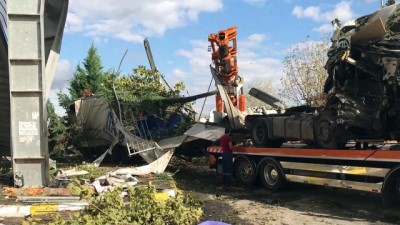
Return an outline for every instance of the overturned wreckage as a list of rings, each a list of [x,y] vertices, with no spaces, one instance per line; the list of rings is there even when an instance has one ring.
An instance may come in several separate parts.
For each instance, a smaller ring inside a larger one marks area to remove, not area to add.
[[[68,117],[77,125],[81,133],[79,140],[79,144],[81,148],[92,149],[90,148],[108,147],[101,156],[95,160],[95,164],[100,164],[106,155],[108,153],[113,155],[113,150],[116,145],[121,145],[126,147],[129,155],[140,155],[147,163],[151,163],[166,153],[156,142],[142,138],[133,134],[126,129],[123,124],[118,118],[115,112],[105,98],[94,96],[91,97],[85,97],[75,101],[71,106]]]
[[[128,158],[138,158],[132,156],[140,156],[147,164],[144,168],[150,172],[162,172],[168,164],[169,161],[174,154],[189,156],[203,150],[202,146],[208,146],[209,144],[195,136],[188,134],[180,135],[174,131],[181,128],[177,125],[181,122],[181,116],[176,112],[170,114],[168,118],[162,119],[152,115],[141,115],[137,117],[130,116],[129,118],[118,117],[108,101],[104,98],[97,96],[92,96],[88,97],[83,97],[71,104],[68,117],[77,127],[80,133],[77,144],[88,152],[92,149],[101,150],[101,152],[96,152],[97,159],[92,163],[99,165],[108,154],[117,156],[112,158],[119,161],[123,161]],[[181,97],[167,98],[162,100],[163,104],[183,103],[188,102],[215,94],[215,91],[187,97]],[[162,130],[166,130],[168,134],[164,136],[154,137]],[[128,108],[129,114],[133,114]]]
[[[307,143],[316,144],[322,148],[344,148],[348,140],[355,140],[359,142],[367,142],[373,140],[400,140],[400,89],[400,4],[394,4],[380,9],[373,14],[367,15],[341,25],[337,19],[332,22],[335,28],[332,40],[332,45],[328,53],[328,60],[326,64],[328,75],[324,88],[327,99],[326,104],[321,108],[305,111],[288,110],[283,115],[263,116],[251,115],[246,117],[246,127],[252,131],[253,141],[256,146],[277,147],[287,140],[302,140]]]

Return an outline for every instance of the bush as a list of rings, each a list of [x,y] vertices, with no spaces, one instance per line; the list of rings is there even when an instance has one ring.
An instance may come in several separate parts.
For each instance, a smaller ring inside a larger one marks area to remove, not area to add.
[[[131,186],[124,188],[118,187],[99,196],[95,196],[85,184],[85,186],[73,185],[72,189],[79,192],[88,200],[89,206],[86,210],[70,215],[70,218],[65,219],[58,215],[50,224],[54,225],[63,224],[116,224],[146,225],[144,224],[161,225],[167,224],[176,225],[190,225],[198,223],[202,214],[202,203],[191,195],[179,192],[175,198],[170,198],[166,200],[160,200],[155,197],[156,189],[153,185],[135,187]],[[121,193],[127,193],[122,199]]]

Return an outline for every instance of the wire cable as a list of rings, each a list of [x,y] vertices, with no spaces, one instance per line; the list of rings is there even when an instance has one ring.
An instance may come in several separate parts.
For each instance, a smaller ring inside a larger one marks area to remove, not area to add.
[[[204,98],[206,99],[204,99],[202,107],[198,120],[200,120],[202,114],[205,104],[206,101],[208,97],[208,96]],[[210,90],[211,85],[214,78],[212,76],[212,78],[209,85],[207,92],[211,91]]]

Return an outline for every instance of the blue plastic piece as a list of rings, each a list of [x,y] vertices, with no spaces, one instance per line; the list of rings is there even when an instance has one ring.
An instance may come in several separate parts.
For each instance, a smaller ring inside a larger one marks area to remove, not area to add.
[[[218,221],[205,221],[199,224],[200,225],[230,225],[230,224]]]

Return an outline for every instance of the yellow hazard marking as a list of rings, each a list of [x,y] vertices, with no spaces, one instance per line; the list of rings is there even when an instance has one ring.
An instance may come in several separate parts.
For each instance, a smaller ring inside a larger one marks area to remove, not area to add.
[[[57,204],[40,204],[36,205],[32,205],[30,209],[30,214],[33,216],[37,215],[41,215],[45,214],[52,213],[56,212],[58,208]]]
[[[169,192],[158,192],[156,193],[155,194],[155,199],[165,201],[169,198],[168,193]]]
[[[367,171],[365,167],[352,167],[346,171],[348,175],[349,174],[358,175],[363,175],[367,173]]]
[[[154,184],[157,190],[157,191],[154,196],[155,196],[155,199],[163,201],[166,201],[168,198],[177,196],[176,195],[177,191],[176,183],[172,180],[168,180],[166,181],[160,180],[162,181],[154,181],[153,185]]]

